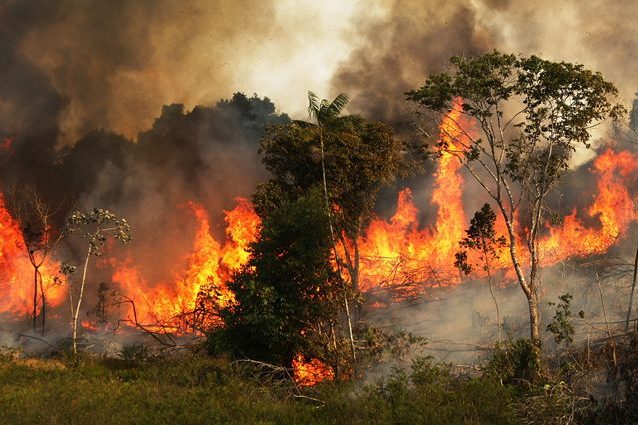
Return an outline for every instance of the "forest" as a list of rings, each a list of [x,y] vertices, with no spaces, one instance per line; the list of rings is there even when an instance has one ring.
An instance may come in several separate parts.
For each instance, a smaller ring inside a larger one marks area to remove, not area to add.
[[[134,141],[109,130],[91,130],[73,145],[56,148],[56,123],[38,119],[29,133],[3,134],[0,146],[0,388],[0,423],[343,423],[344,417],[351,423],[632,423],[638,420],[638,321],[634,299],[637,276],[635,189],[638,176],[635,112],[620,104],[616,85],[582,65],[494,51],[478,55],[452,57],[445,71],[424,76],[424,83],[400,94],[412,112],[408,126],[346,113],[350,99],[343,93],[330,100],[308,91],[308,118],[300,121],[278,111],[270,99],[238,93],[211,106],[166,105],[150,127]]]

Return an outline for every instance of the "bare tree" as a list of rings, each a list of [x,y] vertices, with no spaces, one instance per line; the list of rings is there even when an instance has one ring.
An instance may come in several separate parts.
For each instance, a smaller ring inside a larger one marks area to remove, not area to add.
[[[79,231],[84,231],[83,235],[88,241],[88,246],[84,261],[77,301],[73,304],[72,291],[70,287],[69,294],[71,298],[72,318],[72,329],[73,353],[77,356],[77,324],[85,289],[87,273],[90,257],[102,255],[107,239],[107,235],[111,235],[115,239],[125,244],[131,241],[130,227],[125,219],[118,219],[114,212],[103,209],[95,209],[89,212],[76,211],[72,213],[67,223],[64,234],[71,235]],[[73,270],[71,267],[66,270]]]
[[[60,208],[51,208],[40,196],[35,188],[29,185],[23,187],[14,184],[6,193],[14,215],[20,224],[24,241],[24,245],[29,261],[33,268],[33,300],[32,311],[33,331],[37,332],[37,320],[39,314],[41,321],[41,332],[45,334],[46,318],[46,308],[47,304],[46,295],[49,285],[57,283],[58,279],[53,279],[52,282],[45,283],[42,274],[42,268],[62,238],[62,233],[54,230],[54,217]]]

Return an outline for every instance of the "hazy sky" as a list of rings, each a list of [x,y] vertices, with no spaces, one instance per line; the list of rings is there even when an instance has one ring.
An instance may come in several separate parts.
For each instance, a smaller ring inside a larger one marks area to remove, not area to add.
[[[164,104],[184,103],[188,109],[198,104],[210,104],[237,91],[271,97],[280,110],[299,118],[304,118],[308,89],[329,98],[343,91],[352,96],[351,111],[391,121],[404,106],[403,92],[422,83],[428,73],[440,70],[453,54],[474,54],[497,48],[504,51],[525,54],[540,54],[549,59],[581,62],[602,72],[620,87],[625,102],[629,104],[638,86],[635,55],[638,50],[638,27],[629,17],[638,16],[638,3],[634,0],[537,0],[533,2],[525,0],[330,0],[319,2],[307,0],[115,0],[103,3],[84,0],[11,0],[0,7],[0,54],[4,54],[0,74],[3,96],[0,102],[2,128],[17,131],[34,116],[31,109],[49,110],[62,129],[61,142],[71,143],[91,128],[108,128],[134,138],[138,132],[148,128]],[[35,88],[49,84],[58,95],[57,101],[33,99]]]

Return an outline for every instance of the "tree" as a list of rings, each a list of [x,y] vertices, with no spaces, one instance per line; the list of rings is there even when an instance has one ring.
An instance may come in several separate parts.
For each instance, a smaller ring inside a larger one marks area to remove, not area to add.
[[[262,224],[259,239],[250,246],[251,257],[245,267],[233,276],[228,285],[235,295],[236,303],[219,310],[225,326],[208,337],[213,352],[225,348],[233,352],[236,356],[290,366],[295,355],[301,352],[337,366],[343,341],[337,338],[342,283],[340,275],[331,265],[331,241],[320,189],[317,187],[297,199],[282,201],[282,194],[262,189],[255,199],[257,210],[261,212]]]
[[[465,249],[460,251],[455,254],[455,266],[467,275],[473,271],[476,265],[471,263],[468,256],[468,250],[478,252],[480,265],[486,273],[491,296],[495,305],[498,334],[498,342],[501,343],[501,323],[499,307],[493,288],[492,275],[493,273],[491,261],[499,259],[499,251],[506,246],[506,239],[502,236],[497,236],[495,228],[496,215],[489,204],[486,203],[474,216],[471,220],[470,226],[466,231],[466,236],[460,242],[460,246]]]
[[[394,137],[391,129],[381,122],[368,121],[358,116],[336,117],[321,126],[299,121],[290,124],[270,127],[261,142],[264,163],[273,176],[272,182],[288,193],[300,193],[321,184],[327,192],[335,238],[341,252],[340,265],[346,269],[353,287],[357,291],[359,276],[359,251],[357,241],[373,215],[379,190],[396,178],[407,175],[413,168],[413,164],[407,159],[406,146]],[[324,167],[317,166],[322,156],[325,157]],[[324,155],[320,155],[322,140],[324,145]],[[322,185],[324,173],[326,184]]]
[[[111,235],[115,239],[125,244],[131,241],[130,227],[126,220],[117,218],[116,214],[106,209],[95,209],[90,212],[74,211],[69,218],[64,232],[65,236],[69,236],[81,230],[84,231],[83,235],[88,241],[88,246],[84,261],[77,302],[74,305],[72,291],[73,290],[69,290],[72,312],[72,333],[73,353],[77,356],[77,324],[84,293],[85,286],[89,261],[92,256],[101,256],[107,241],[107,235]],[[67,265],[63,268],[68,272],[73,272],[75,268]]]
[[[398,176],[404,174],[409,169],[405,153],[405,145],[393,137],[392,130],[382,123],[369,121],[357,116],[340,117],[339,113],[347,100],[342,94],[333,103],[325,100],[318,102],[312,92],[309,97],[311,114],[317,118],[317,125],[295,120],[292,124],[270,127],[261,142],[260,152],[264,154],[263,161],[273,176],[272,184],[279,186],[284,193],[301,194],[316,186],[322,187],[333,249],[333,254],[338,268],[345,270],[349,280],[348,284],[356,294],[359,286],[359,267],[360,257],[358,240],[372,216],[379,190]],[[349,323],[350,309],[348,300],[344,296],[344,303]],[[354,339],[349,327],[352,352],[355,358]]]
[[[331,102],[325,99],[320,101],[317,95],[310,90],[308,93],[309,104],[308,111],[309,117],[314,117],[316,121],[319,132],[320,148],[320,157],[324,198],[331,243],[333,248],[333,252],[338,266],[342,264],[336,245],[336,239],[332,221],[332,207],[329,195],[326,176],[324,139],[323,135],[325,126],[335,120],[339,115],[349,100],[345,94],[341,93]],[[344,304],[348,326],[351,349],[353,362],[356,362],[356,353],[352,328],[352,321],[349,303],[346,293],[346,289],[344,284]],[[352,279],[353,287],[356,287],[356,279]]]
[[[406,97],[424,108],[420,112],[437,122],[446,114],[453,110],[473,120],[477,127],[477,132],[457,120],[456,125],[461,128],[463,137],[450,135],[454,143],[444,140],[433,146],[431,150],[436,156],[445,153],[455,156],[494,202],[503,218],[506,226],[510,256],[521,288],[528,302],[531,340],[537,353],[541,353],[539,302],[540,274],[541,259],[538,250],[538,235],[544,225],[547,195],[556,185],[562,173],[569,168],[569,161],[577,146],[590,147],[590,129],[608,118],[617,119],[624,111],[624,107],[610,103],[610,98],[617,95],[617,88],[600,74],[586,69],[582,65],[547,61],[535,56],[520,57],[493,52],[475,58],[452,57],[450,71],[430,76],[422,87],[408,92]],[[529,269],[523,266],[524,255],[518,250],[517,238],[525,239],[525,248],[529,257]]]
[[[6,194],[6,198],[9,202],[14,215],[20,224],[28,259],[33,269],[33,301],[32,310],[33,332],[37,331],[38,314],[41,321],[41,333],[45,334],[47,301],[46,294],[48,287],[58,281],[53,276],[53,282],[45,283],[42,274],[42,268],[46,266],[47,260],[62,238],[61,232],[54,231],[55,223],[54,217],[57,212],[44,202],[34,187],[30,185],[22,186],[15,185],[10,186]]]

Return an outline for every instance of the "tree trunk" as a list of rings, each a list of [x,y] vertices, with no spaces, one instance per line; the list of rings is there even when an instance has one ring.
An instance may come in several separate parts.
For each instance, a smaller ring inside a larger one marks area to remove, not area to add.
[[[73,324],[72,322],[73,330],[73,336],[72,340],[73,346],[73,354],[77,357],[77,323],[83,296],[89,260],[91,255],[91,248],[90,246],[86,256],[84,266],[83,273],[80,290],[76,307],[73,316]]]
[[[33,320],[33,332],[35,333],[37,330],[37,312],[38,290],[38,271],[37,267],[34,267],[34,282],[33,305],[33,314],[32,312]]]
[[[535,271],[537,264],[532,262],[531,268],[534,273],[530,272],[530,282],[526,279],[521,266],[516,246],[516,238],[512,221],[509,218],[503,206],[499,202],[499,207],[505,220],[509,238],[509,250],[513,265],[515,269],[519,284],[525,295],[528,302],[531,341],[537,354],[537,361],[540,362],[541,350],[540,327],[540,315],[538,307],[538,298],[536,292],[536,275]]]
[[[530,331],[531,341],[539,357],[541,353],[540,319],[540,314],[538,306],[538,297],[535,291],[533,289],[532,296],[528,298],[528,302],[530,322]]]
[[[46,296],[43,283],[42,276],[38,268],[38,276],[40,288],[41,300],[41,326],[42,324],[41,332],[43,336],[45,334],[46,314]]]
[[[629,332],[629,324],[631,317],[633,307],[633,303],[634,293],[637,281],[638,275],[638,249],[637,249],[634,261],[634,267],[633,274],[632,283],[627,314],[626,319],[625,332]]]
[[[321,159],[322,177],[323,187],[330,233],[330,235],[337,264],[339,268],[339,260],[336,246],[335,233],[332,223],[331,207],[328,193],[325,166],[323,131],[320,123],[319,122],[320,147]],[[356,363],[356,354],[353,335],[351,315],[349,305],[347,292],[344,284],[343,290],[345,311],[348,324],[350,344],[351,344],[353,367]]]
[[[489,260],[489,255],[486,244],[485,240],[482,241],[483,253],[485,260],[485,270],[487,274],[489,288],[491,296],[495,306],[496,317],[497,321],[497,340],[500,345],[501,341],[501,326],[500,313],[498,304],[493,287],[492,277],[490,265]]]

